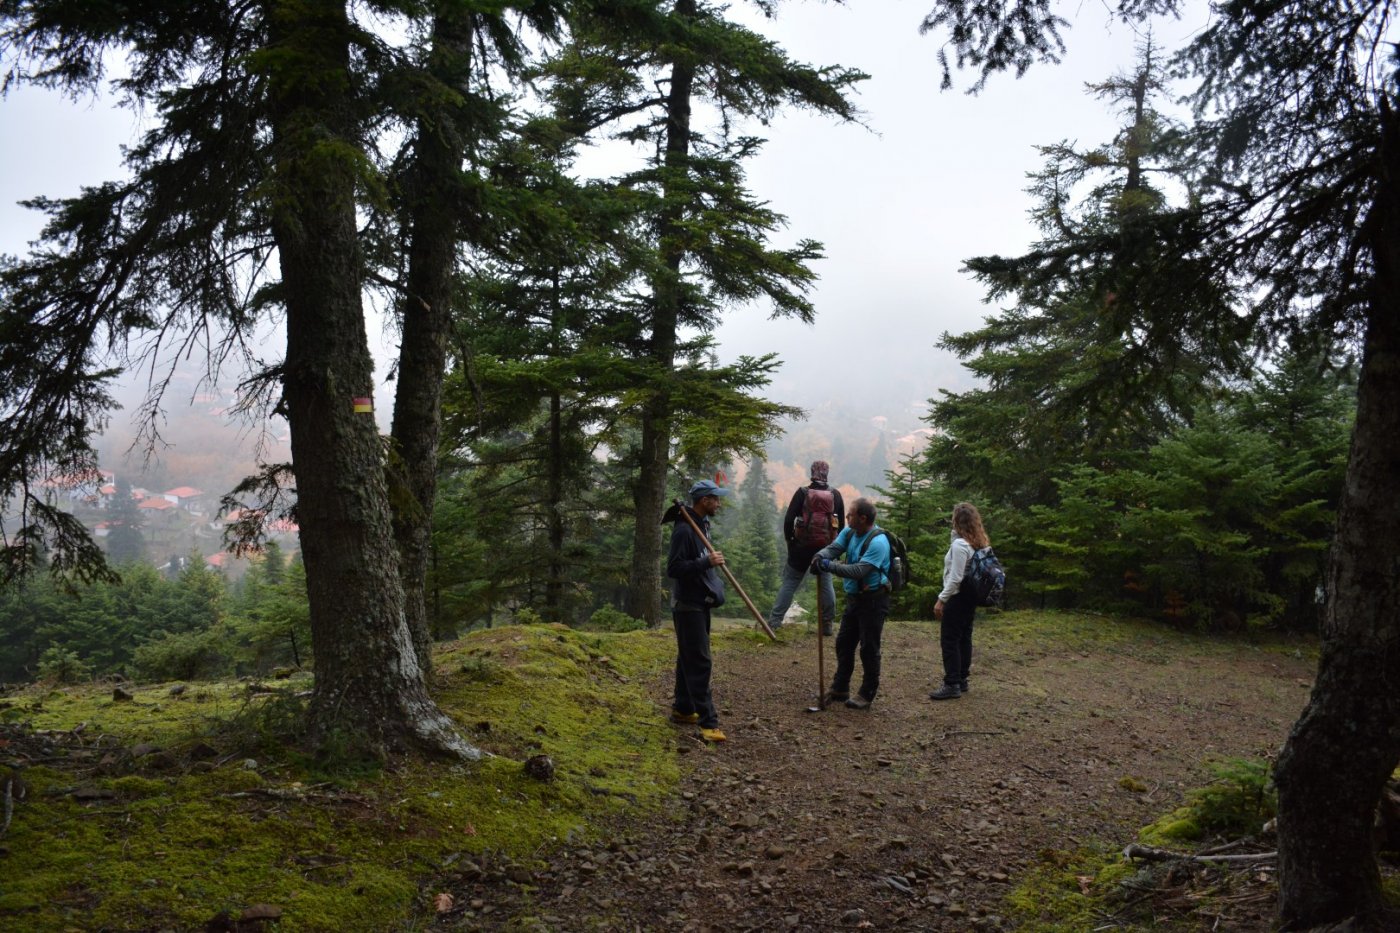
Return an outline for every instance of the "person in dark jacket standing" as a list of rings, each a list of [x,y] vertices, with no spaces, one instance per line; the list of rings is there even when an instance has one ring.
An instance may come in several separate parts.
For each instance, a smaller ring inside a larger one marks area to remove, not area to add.
[[[779,592],[768,618],[770,628],[775,630],[780,627],[799,587],[805,579],[816,553],[834,540],[845,526],[845,510],[841,493],[828,485],[829,467],[827,461],[817,460],[810,465],[810,485],[796,489],[784,517],[783,531],[787,547],[787,560],[783,567]],[[818,571],[819,589],[819,605],[825,635],[832,634],[836,608],[835,591],[831,574]],[[809,497],[814,492],[818,493],[813,499],[818,520],[829,521],[828,527],[820,532],[806,526],[803,520]]]
[[[943,684],[928,696],[934,700],[955,700],[968,691],[968,679],[971,665],[973,624],[977,605],[976,596],[970,587],[963,587],[969,563],[975,551],[990,546],[979,511],[970,502],[957,503],[953,510],[950,546],[945,556],[942,590],[934,607],[935,618],[940,621],[940,636],[944,673]]]
[[[672,580],[672,614],[677,643],[677,656],[671,720],[679,724],[699,724],[702,738],[711,742],[724,742],[726,737],[720,728],[710,686],[712,666],[710,646],[711,609],[723,604],[725,596],[724,582],[715,569],[725,563],[724,555],[717,550],[711,551],[683,517],[678,517],[672,529],[666,575]],[[721,497],[729,495],[729,491],[706,479],[692,485],[689,495],[692,504],[687,510],[705,536],[709,537],[710,517],[718,513]]]
[[[839,701],[854,709],[867,710],[876,697],[880,680],[882,630],[890,609],[890,548],[888,540],[875,523],[876,507],[867,497],[856,500],[847,516],[849,524],[831,545],[821,550],[813,559],[813,568],[842,577],[846,596],[846,605],[836,643],[837,666],[824,705]],[[858,648],[863,674],[860,688],[854,696],[848,693]],[[837,562],[832,559],[844,553],[845,562]]]

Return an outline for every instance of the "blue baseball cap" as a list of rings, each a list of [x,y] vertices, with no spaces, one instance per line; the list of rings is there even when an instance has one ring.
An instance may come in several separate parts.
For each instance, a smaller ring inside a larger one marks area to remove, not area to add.
[[[730,490],[719,486],[710,480],[702,480],[697,482],[690,488],[689,493],[692,502],[696,502],[707,496],[714,496],[723,497],[729,495]]]

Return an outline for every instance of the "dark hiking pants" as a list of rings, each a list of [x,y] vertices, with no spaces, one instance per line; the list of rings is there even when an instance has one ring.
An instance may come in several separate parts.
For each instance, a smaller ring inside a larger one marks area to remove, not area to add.
[[[940,641],[944,671],[944,683],[956,686],[967,681],[972,659],[972,635],[976,604],[970,592],[958,592],[945,604],[940,625]]]
[[[677,607],[672,612],[677,644],[677,655],[673,701],[673,708],[682,714],[699,713],[699,725],[704,728],[716,728],[719,720],[711,696],[710,608],[689,609]]]
[[[878,692],[881,664],[881,641],[883,626],[889,611],[890,596],[885,588],[847,595],[846,605],[836,640],[835,648],[837,663],[831,686],[832,693],[848,694],[858,647],[862,666],[862,681],[858,693],[867,699],[873,700]]]

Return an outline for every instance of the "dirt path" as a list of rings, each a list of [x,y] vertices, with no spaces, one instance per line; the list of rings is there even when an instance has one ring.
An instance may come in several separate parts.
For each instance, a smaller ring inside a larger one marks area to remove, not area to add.
[[[807,930],[856,929],[955,930],[1008,928],[1003,900],[1015,879],[1046,850],[1073,850],[1090,841],[1130,842],[1141,826],[1181,803],[1184,789],[1206,782],[1203,757],[1251,755],[1277,749],[1306,700],[1314,664],[1287,654],[1174,639],[1043,644],[998,628],[994,621],[979,621],[971,691],[958,701],[928,701],[941,671],[934,625],[892,622],[885,633],[882,693],[868,713],[837,707],[811,715],[802,709],[816,698],[815,638],[785,635],[783,644],[760,650],[717,650],[715,691],[728,744],[703,747],[690,729],[677,728],[677,749],[685,758],[679,797],[665,813],[620,828],[610,844],[555,853],[529,886],[478,883],[457,892],[473,908],[451,921],[462,929],[637,930]],[[669,704],[670,676],[651,685],[661,711]],[[1119,784],[1129,776],[1149,789],[1135,792]]]

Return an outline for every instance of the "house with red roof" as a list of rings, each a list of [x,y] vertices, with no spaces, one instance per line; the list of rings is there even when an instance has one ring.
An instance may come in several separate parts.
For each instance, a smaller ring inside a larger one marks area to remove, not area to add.
[[[203,514],[203,491],[189,486],[179,486],[164,492],[162,496],[175,505],[194,514]]]

